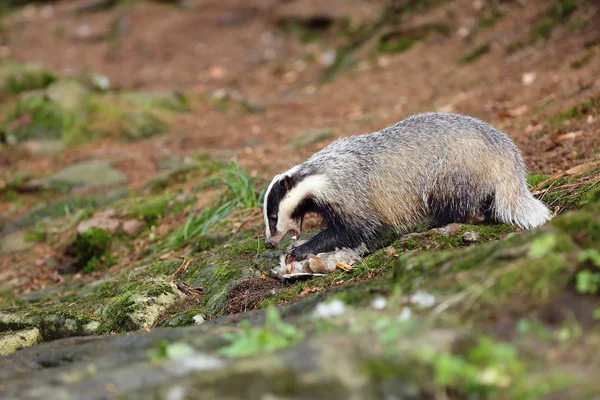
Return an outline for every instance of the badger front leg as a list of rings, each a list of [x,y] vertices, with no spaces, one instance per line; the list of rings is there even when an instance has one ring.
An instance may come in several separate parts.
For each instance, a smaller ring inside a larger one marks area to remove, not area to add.
[[[305,259],[311,254],[316,255],[320,253],[329,252],[333,251],[337,248],[355,248],[365,241],[361,234],[356,230],[329,227],[314,236],[310,241],[292,249],[288,257],[288,261],[292,261],[289,258],[296,261],[301,261]]]

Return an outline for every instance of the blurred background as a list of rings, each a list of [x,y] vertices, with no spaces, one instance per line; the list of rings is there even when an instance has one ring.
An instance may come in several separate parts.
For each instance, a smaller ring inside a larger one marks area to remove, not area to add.
[[[82,263],[73,261],[73,235],[95,225],[111,231],[124,230],[136,238],[117,251],[120,266],[153,250],[169,248],[164,241],[175,233],[177,246],[193,243],[195,250],[209,245],[199,240],[211,224],[233,214],[239,203],[220,215],[222,203],[212,208],[215,218],[204,216],[190,224],[188,217],[213,204],[213,192],[196,187],[209,172],[230,164],[229,173],[252,195],[237,194],[254,219],[242,227],[261,232],[260,193],[274,174],[297,164],[337,137],[376,131],[414,113],[429,111],[457,112],[478,117],[508,133],[522,150],[531,173],[543,178],[598,158],[600,144],[598,111],[600,106],[600,4],[591,0],[192,0],[171,1],[115,0],[48,1],[2,0],[0,31],[0,217],[3,280],[6,290],[30,291],[61,280],[62,274],[80,271]],[[234,232],[250,218],[246,215],[232,222]],[[198,228],[193,236],[180,230],[187,223]]]

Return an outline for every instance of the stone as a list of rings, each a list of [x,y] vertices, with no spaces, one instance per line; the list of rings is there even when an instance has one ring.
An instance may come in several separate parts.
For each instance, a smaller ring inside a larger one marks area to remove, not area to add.
[[[462,239],[467,243],[475,243],[481,240],[480,234],[474,231],[468,231],[464,233],[463,232]]]
[[[53,83],[46,88],[47,96],[64,110],[69,111],[83,111],[87,106],[90,95],[88,90],[80,83],[74,80],[60,80]]]
[[[42,337],[38,328],[29,329],[11,332],[0,333],[0,356],[5,356],[18,350],[38,344],[42,341]]]
[[[47,185],[63,185],[69,187],[74,187],[97,188],[117,185],[125,182],[127,178],[125,174],[111,165],[110,162],[103,160],[90,160],[74,164],[44,179]]]
[[[7,234],[19,229],[33,226],[41,220],[47,218],[57,218],[65,216],[66,209],[70,214],[83,209],[88,210],[106,206],[124,198],[129,195],[129,190],[125,188],[117,188],[99,194],[87,196],[75,196],[46,205],[35,208],[26,214],[11,221],[2,227],[2,233]]]
[[[99,216],[101,217],[94,217],[87,220],[83,221],[78,225],[77,230],[78,234],[82,234],[92,228],[97,228],[102,229],[112,234],[116,233],[120,229],[121,223],[118,219]]]
[[[28,140],[21,143],[21,146],[27,151],[33,155],[51,155],[60,153],[65,150],[67,146],[62,140],[56,139],[42,139],[38,140]]]
[[[136,111],[125,114],[123,124],[122,135],[129,140],[138,140],[148,138],[157,135],[165,133],[166,129],[165,123],[150,113],[141,111]]]
[[[35,244],[32,242],[28,242],[25,238],[24,233],[20,232],[15,232],[4,237],[0,239],[0,254],[5,254],[21,252],[30,249]]]
[[[125,221],[124,220],[122,227],[123,232],[130,236],[137,236],[142,230],[145,226],[146,224],[143,222],[136,219],[130,219]]]

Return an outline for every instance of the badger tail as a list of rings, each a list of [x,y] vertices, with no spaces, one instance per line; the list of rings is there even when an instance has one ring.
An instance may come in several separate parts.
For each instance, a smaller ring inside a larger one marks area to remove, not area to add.
[[[539,200],[534,197],[524,184],[516,186],[505,186],[496,192],[493,204],[493,213],[496,219],[501,222],[516,225],[525,229],[535,228],[548,222],[552,214],[550,210]]]

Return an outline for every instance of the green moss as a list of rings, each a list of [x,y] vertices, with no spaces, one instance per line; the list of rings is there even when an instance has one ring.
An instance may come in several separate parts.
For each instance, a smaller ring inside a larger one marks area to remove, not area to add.
[[[576,248],[569,236],[547,226],[543,232],[529,231],[518,234],[502,241],[483,244],[464,249],[410,253],[400,257],[394,270],[394,281],[398,283],[403,291],[410,292],[420,288],[460,299],[475,308],[469,309],[473,314],[464,314],[470,318],[485,318],[503,307],[517,303],[516,307],[523,310],[535,304],[546,303],[567,287],[572,278],[577,265],[573,260]],[[468,301],[477,298],[477,307]]]
[[[173,294],[174,290],[172,286],[163,280],[155,279],[148,279],[128,283],[118,286],[115,294],[97,309],[97,314],[101,317],[102,323],[98,329],[98,333],[103,334],[114,332],[123,332],[136,330],[140,328],[140,321],[133,318],[135,313],[153,303],[155,299],[165,294]]]
[[[204,312],[204,308],[202,306],[198,307],[194,307],[186,310],[180,313],[175,314],[160,324],[160,326],[176,327],[180,327],[189,326],[196,324],[194,317]]]
[[[597,247],[600,242],[600,222],[597,213],[592,211],[581,211],[579,212],[566,214],[552,220],[551,224],[568,233],[573,239],[577,243],[581,246],[588,248]]]
[[[540,174],[532,174],[527,177],[527,184],[531,187],[535,186],[549,179],[549,176]]]
[[[77,264],[81,267],[84,272],[89,273],[99,269],[102,267],[107,267],[115,263],[110,254],[110,249],[113,238],[109,233],[104,230],[97,228],[92,228],[78,236],[73,244]]]
[[[595,97],[587,100],[565,111],[558,113],[553,116],[549,118],[548,123],[552,126],[557,126],[562,125],[565,121],[575,119],[581,119],[588,115],[597,115],[600,108],[600,97]]]
[[[148,138],[152,136],[162,134],[166,132],[166,124],[159,118],[151,113],[143,111],[136,111],[127,113],[123,117],[123,125],[121,134],[125,139],[133,141]]]
[[[530,34],[530,43],[534,43],[541,39],[549,39],[554,28],[557,25],[564,22],[577,8],[577,0],[556,0],[554,4],[535,24]]]
[[[37,227],[29,231],[25,232],[24,237],[25,240],[29,242],[34,242],[36,243],[45,241],[47,239],[47,235],[45,229],[42,227]]]
[[[578,59],[570,63],[570,67],[574,69],[578,69],[581,68],[589,63],[593,57],[595,53],[592,51],[588,51],[585,55]]]
[[[461,229],[461,233],[469,231],[473,231],[479,234],[480,238],[480,241],[484,241],[497,240],[515,231],[515,227],[511,225],[507,224],[479,224],[477,225],[466,225]]]
[[[449,36],[451,31],[450,26],[443,24],[433,24],[423,26],[416,30],[403,32],[401,31],[394,31],[381,35],[376,46],[376,51],[382,53],[399,53],[408,50],[415,42],[425,40],[431,32],[436,32],[445,36]]]
[[[16,102],[13,110],[4,123],[2,129],[7,138],[7,142],[14,144],[30,139],[62,139],[69,144],[77,141],[83,136],[84,128],[84,118],[80,115],[70,110],[66,110],[42,93],[31,93],[19,97]],[[24,118],[28,118],[27,122],[17,123]]]
[[[143,199],[143,202],[132,205],[129,209],[129,214],[134,217],[143,219],[149,226],[155,225],[158,220],[164,216],[165,216],[168,208],[169,202],[173,199],[174,195],[168,193],[161,195]]]
[[[169,92],[143,92],[127,93],[123,95],[125,101],[150,111],[157,109],[161,109],[178,112],[185,112],[190,110],[189,102],[183,93],[176,91]]]
[[[380,39],[378,44],[376,50],[381,53],[399,53],[408,50],[416,41],[423,40],[424,35],[403,36],[397,37],[390,37],[384,34]]]
[[[505,15],[493,6],[490,11],[483,17],[479,20],[477,26],[481,29],[486,29],[492,27]]]
[[[530,43],[535,43],[541,39],[549,39],[552,31],[557,22],[553,17],[546,16],[540,19],[536,23],[532,29],[530,36]]]
[[[490,52],[491,46],[489,42],[485,42],[467,51],[463,57],[459,61],[459,65],[464,65],[472,62],[478,59],[482,56]]]
[[[508,45],[506,49],[507,54],[511,54],[515,53],[520,50],[524,48],[526,44],[522,41],[519,40],[515,41],[514,41],[509,44]]]
[[[9,62],[4,62],[0,68],[0,79],[5,90],[11,93],[16,94],[26,91],[38,89],[43,89],[56,80],[56,76],[49,71],[41,67],[32,65],[26,65]]]

